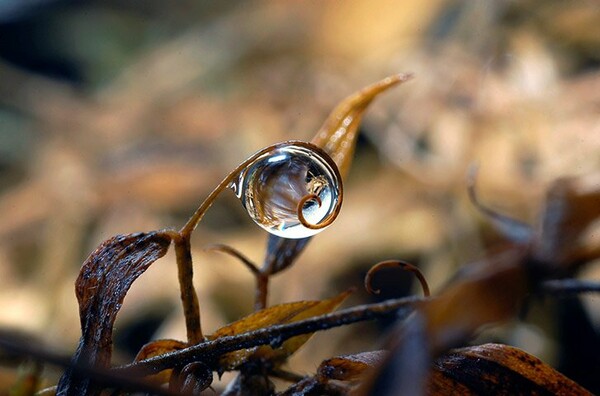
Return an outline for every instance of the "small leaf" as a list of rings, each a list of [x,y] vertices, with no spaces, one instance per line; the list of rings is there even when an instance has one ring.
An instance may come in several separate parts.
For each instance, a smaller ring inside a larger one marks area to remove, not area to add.
[[[370,351],[357,354],[339,356],[324,360],[320,365],[317,371],[317,375],[323,379],[349,381],[357,380],[364,374],[366,370],[374,368],[381,364],[387,355],[388,351]]]
[[[85,261],[76,282],[76,294],[79,304],[82,333],[77,350],[73,358],[74,365],[102,367],[109,367],[111,358],[113,324],[127,292],[134,281],[155,261],[165,255],[172,239],[166,232],[151,232],[116,236],[104,242]],[[100,392],[91,385],[89,378],[77,375],[71,367],[64,373],[59,382],[57,391],[57,395],[79,395],[83,394],[94,395]]]
[[[496,394],[519,395],[544,394],[565,395],[592,395],[588,391],[537,358],[517,348],[505,345],[495,344],[486,344],[482,345],[455,350],[441,357],[435,362],[429,385],[429,394],[435,395],[474,394]]]
[[[258,311],[219,329],[209,338],[213,340],[221,337],[239,334],[263,328],[274,325],[294,322],[331,312],[336,308],[347,298],[351,291],[346,291],[331,299],[319,301],[306,301],[287,303],[274,306]],[[253,357],[260,357],[266,359],[281,359],[292,354],[310,338],[313,333],[293,337],[277,346],[277,340],[273,340],[274,349],[269,346],[264,346],[244,349],[226,354],[220,358],[220,366],[224,369],[235,369]]]
[[[134,360],[136,362],[167,353],[186,348],[187,344],[181,341],[169,339],[164,339],[162,340],[158,340],[145,344],[139,351]],[[172,369],[168,369],[154,375],[147,377],[150,382],[157,384],[164,384],[168,382],[172,373]]]
[[[335,162],[343,179],[347,176],[352,160],[363,114],[375,97],[389,88],[412,78],[412,74],[397,74],[386,78],[362,89],[345,98],[335,107],[311,141],[315,145],[323,149]],[[272,274],[281,271],[290,266],[304,249],[311,237],[295,240],[291,240],[269,235],[267,253],[263,264],[264,268],[270,268]]]
[[[139,361],[147,359],[152,357],[157,356],[174,351],[183,349],[187,347],[186,343],[181,341],[170,339],[161,339],[163,340],[158,340],[148,343],[143,346],[135,357],[134,361]]]
[[[214,340],[222,337],[235,335],[267,327],[273,325],[285,323],[298,313],[314,306],[320,302],[317,301],[301,301],[276,305],[256,312],[217,330],[209,339]],[[256,351],[259,347],[247,348],[228,353],[221,357],[219,365],[224,370],[228,369],[231,370],[235,369],[247,361]]]
[[[366,87],[345,98],[330,114],[316,135],[311,142],[316,145],[324,149],[332,158],[337,165],[343,178],[345,178],[349,170],[352,160],[358,135],[359,128],[363,114],[374,98],[391,87],[400,83],[407,81],[412,78],[412,74],[397,74],[386,78],[380,81]]]
[[[348,290],[330,299],[320,301],[315,305],[299,312],[284,323],[288,323],[295,322],[331,312],[335,310],[354,290]],[[259,348],[258,352],[262,357],[266,357],[270,359],[282,359],[291,355],[295,352],[311,338],[314,333],[310,333],[293,337],[282,343],[281,347],[274,350],[273,348],[265,346]]]
[[[265,267],[271,269],[271,274],[279,272],[289,267],[303,250],[310,240],[311,237],[299,239],[288,239],[269,234],[266,257],[265,256],[264,263]]]

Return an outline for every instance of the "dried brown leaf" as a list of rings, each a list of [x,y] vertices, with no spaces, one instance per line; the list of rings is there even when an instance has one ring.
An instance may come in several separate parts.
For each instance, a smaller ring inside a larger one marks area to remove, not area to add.
[[[600,192],[596,177],[559,180],[549,190],[546,208],[542,215],[542,230],[533,244],[526,238],[516,238],[514,233],[510,239],[514,241],[502,250],[495,252],[482,262],[466,266],[452,284],[442,291],[437,297],[422,303],[417,313],[396,329],[395,335],[391,340],[391,357],[402,356],[402,351],[415,343],[415,335],[407,332],[417,319],[422,317],[425,326],[421,332],[425,337],[424,349],[429,349],[424,355],[426,359],[437,356],[454,346],[464,343],[482,326],[508,319],[516,314],[520,304],[528,293],[546,278],[561,270],[570,269],[575,265],[600,253],[598,248],[582,247],[580,239],[600,212]],[[407,377],[413,385],[423,380],[425,375],[407,375],[415,365],[399,358],[399,363],[394,366],[388,362],[374,374],[372,383],[378,386],[382,383],[381,379],[390,378],[389,371],[396,377]],[[365,386],[362,394],[370,394],[374,388]],[[510,233],[516,230],[512,227],[505,227]],[[383,394],[380,388],[374,394]],[[457,389],[462,389],[460,384],[456,384]],[[412,353],[413,361],[417,354]],[[484,212],[490,212],[484,206]],[[475,197],[473,189],[470,194]],[[579,290],[585,289],[578,285]]]
[[[397,74],[370,85],[352,94],[341,101],[330,114],[314,137],[311,142],[322,149],[331,156],[336,164],[343,179],[347,176],[352,160],[355,148],[362,116],[375,97],[389,88],[412,78],[412,74]],[[264,260],[264,267],[270,269],[272,274],[283,270],[291,265],[309,242],[310,238],[294,240],[284,239],[270,234],[268,242],[267,254]]]
[[[136,356],[134,361],[139,361],[147,359],[152,357],[157,356],[170,352],[183,349],[187,347],[186,343],[181,341],[169,339],[164,339],[160,340],[156,340],[146,344],[142,347]]]
[[[345,98],[330,114],[316,135],[311,142],[316,145],[324,149],[332,158],[338,167],[341,175],[345,178],[349,170],[352,160],[358,135],[359,128],[363,114],[374,98],[391,87],[400,83],[407,81],[412,78],[412,74],[396,74],[366,87]]]
[[[76,282],[76,295],[79,303],[82,334],[77,350],[73,358],[74,365],[90,367],[109,367],[111,358],[113,324],[127,292],[134,281],[155,261],[167,252],[171,239],[167,232],[151,232],[116,236],[104,242],[85,261]],[[92,386],[89,379],[76,374],[71,367],[64,373],[59,382],[57,394],[62,395],[96,394],[100,392]]]
[[[433,395],[476,394],[496,394],[519,395],[544,394],[563,395],[592,395],[588,391],[537,358],[517,348],[505,345],[495,344],[486,344],[482,345],[455,350],[439,358],[434,364],[429,383],[429,394]]]
[[[285,239],[272,234],[269,234],[266,256],[264,260],[264,266],[271,269],[270,273],[274,274],[283,270],[289,267],[303,250],[312,237],[297,239]]]
[[[345,300],[351,292],[346,291],[330,299],[318,301],[302,301],[276,305],[251,314],[218,330],[209,338],[212,339],[244,333],[274,325],[294,322],[331,312]],[[284,358],[292,354],[299,348],[311,337],[312,333],[291,338],[282,343],[274,339],[272,344],[276,349],[266,346],[256,347],[237,351],[226,354],[220,360],[220,366],[224,369],[234,369],[254,357],[259,357],[267,359],[279,359]]]
[[[361,353],[349,355],[339,356],[324,360],[320,365],[317,371],[318,376],[322,378],[337,380],[348,381],[357,380],[363,375],[366,370],[371,369],[381,364],[387,355],[387,351],[369,351]]]
[[[163,339],[161,340],[156,340],[146,344],[140,349],[134,360],[136,362],[167,353],[186,348],[187,344],[181,341],[169,339]],[[172,369],[169,369],[148,377],[148,380],[157,384],[163,384],[168,382],[172,373]]]
[[[324,360],[320,365],[315,376],[305,377],[291,386],[284,392],[279,395],[284,396],[291,395],[295,396],[324,395],[346,395],[366,371],[380,365],[387,355],[387,351],[371,351],[362,353],[350,355],[339,356]],[[345,384],[339,381],[347,381]]]

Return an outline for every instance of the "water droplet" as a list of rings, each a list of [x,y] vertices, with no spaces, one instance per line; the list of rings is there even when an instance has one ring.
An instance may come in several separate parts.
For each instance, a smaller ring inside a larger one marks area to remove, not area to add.
[[[303,142],[288,142],[273,146],[272,149],[260,155],[241,171],[238,177],[229,186],[240,200],[252,219],[260,226],[272,234],[286,238],[303,238],[311,236],[321,231],[336,217],[340,208],[342,191],[341,178],[334,162],[326,153],[314,145]]]

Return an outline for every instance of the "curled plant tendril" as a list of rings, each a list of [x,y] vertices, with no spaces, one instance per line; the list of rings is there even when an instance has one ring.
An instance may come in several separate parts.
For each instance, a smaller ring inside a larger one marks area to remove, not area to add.
[[[177,259],[179,281],[189,344],[199,343],[204,338],[201,329],[199,304],[193,281],[193,266],[191,254],[191,234],[219,194],[227,188],[232,189],[253,220],[264,229],[275,235],[286,238],[303,238],[316,234],[333,222],[339,213],[343,199],[342,179],[336,164],[325,151],[311,143],[299,141],[288,141],[269,146],[257,152],[244,161],[224,178],[200,205],[180,231],[172,233]],[[314,200],[313,194],[319,196],[318,207],[309,204],[310,199],[304,200],[305,195]],[[266,290],[266,278],[261,275],[261,291]],[[302,216],[298,216],[298,206],[302,202]]]
[[[339,213],[343,199],[342,180],[336,165],[327,153],[313,144],[300,141],[288,141],[263,148],[243,162],[224,179],[208,196],[180,232],[184,235],[190,235],[207,210],[211,206],[218,194],[228,187],[233,190],[252,219],[261,227],[271,233],[286,238],[302,238],[316,234],[331,224]]]
[[[339,211],[341,200],[341,184],[337,166],[326,153],[308,143],[297,142],[291,145],[277,147],[264,155],[260,156],[241,172],[239,178],[230,185],[253,220],[260,226],[274,235],[286,238],[302,238],[313,235],[331,224]]]
[[[330,225],[335,219],[335,217],[330,216],[320,223],[316,224],[312,224],[305,218],[303,213],[304,209],[304,205],[308,202],[312,200],[316,201],[319,207],[322,207],[322,202],[318,195],[314,194],[310,194],[303,197],[298,204],[297,209],[297,215],[300,222],[304,227],[314,230],[319,230],[324,228]]]
[[[376,264],[368,271],[365,277],[365,287],[368,292],[374,294],[379,294],[381,289],[372,289],[372,279],[374,274],[383,268],[400,268],[403,270],[411,272],[415,274],[419,281],[423,290],[424,297],[430,297],[430,292],[428,284],[424,276],[420,270],[415,266],[407,262],[399,260],[386,260],[388,261],[383,261]]]

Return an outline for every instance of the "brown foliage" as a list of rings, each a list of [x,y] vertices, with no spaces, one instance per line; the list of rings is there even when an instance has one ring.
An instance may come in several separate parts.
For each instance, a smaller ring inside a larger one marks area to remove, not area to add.
[[[492,344],[483,345],[453,350],[437,359],[434,363],[430,376],[428,392],[437,395],[449,395],[459,393],[465,395],[490,394],[522,395],[541,394],[566,395],[591,395],[591,393],[535,357],[519,349],[505,345]]]
[[[102,368],[108,368],[111,362],[113,325],[126,294],[133,282],[154,262],[166,253],[171,242],[170,235],[160,232],[116,236],[106,241],[93,252],[83,265],[76,283],[76,293],[80,308],[82,336],[73,359],[73,365]],[[100,389],[92,385],[89,377],[82,376],[69,368],[61,378],[57,390],[58,395],[100,394]]]
[[[336,107],[311,143],[290,141],[266,147],[250,157],[225,177],[179,231],[162,231],[113,237],[99,246],[85,262],[76,283],[76,295],[79,303],[82,335],[77,351],[70,362],[54,359],[19,344],[11,348],[41,361],[47,360],[67,367],[55,390],[58,395],[100,394],[108,388],[115,391],[136,390],[172,394],[199,394],[211,384],[213,372],[237,371],[239,375],[222,394],[231,395],[276,393],[271,378],[281,378],[293,383],[282,395],[340,395],[356,392],[360,394],[395,395],[403,392],[445,394],[448,388],[467,393],[562,393],[567,389],[585,395],[587,391],[540,361],[522,351],[508,346],[488,345],[451,350],[454,346],[466,344],[482,326],[512,319],[528,294],[543,290],[545,281],[571,272],[600,255],[600,248],[581,238],[600,215],[600,191],[595,183],[583,178],[559,180],[551,186],[536,229],[499,214],[478,202],[472,177],[469,191],[475,206],[492,219],[507,243],[480,262],[469,265],[447,286],[430,298],[428,285],[422,273],[413,265],[397,260],[386,261],[374,266],[365,281],[369,291],[372,273],[384,267],[396,266],[413,271],[421,282],[426,298],[392,299],[333,312],[350,294],[346,291],[331,299],[293,302],[266,307],[270,277],[292,265],[305,246],[308,238],[292,240],[270,237],[263,267],[259,268],[237,250],[223,245],[219,249],[240,259],[257,279],[256,312],[222,327],[209,336],[203,336],[200,318],[200,304],[193,280],[191,235],[217,196],[257,161],[277,150],[294,144],[331,163],[339,180],[340,203],[325,218],[322,229],[336,218],[341,204],[341,177],[347,174],[355,148],[359,124],[363,113],[376,96],[390,87],[408,79],[410,75],[394,75],[349,96]],[[181,296],[187,332],[187,341],[167,340],[155,341],[143,347],[133,363],[111,369],[113,326],[124,299],[133,282],[155,261],[165,255],[172,241],[175,247]],[[335,357],[323,361],[314,375],[303,378],[284,369],[283,365],[317,331],[391,315],[396,315],[396,324],[386,343],[387,350]],[[297,213],[300,225],[313,228],[303,217],[304,205],[313,198],[322,206],[319,196],[310,194],[292,199],[289,213]],[[286,189],[285,180],[271,179],[261,189]],[[139,383],[128,381],[129,377],[147,379]],[[253,182],[262,184],[265,180],[258,177]]]

